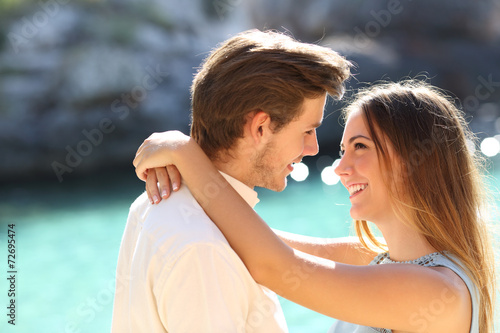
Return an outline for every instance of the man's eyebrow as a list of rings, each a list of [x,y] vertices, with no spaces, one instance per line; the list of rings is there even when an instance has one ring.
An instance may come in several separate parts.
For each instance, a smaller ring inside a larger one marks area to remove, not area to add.
[[[349,145],[350,144],[355,140],[359,138],[363,138],[368,140],[371,141],[373,141],[370,138],[363,135],[358,135],[351,137],[348,141]],[[344,146],[344,143],[343,142],[339,145]]]

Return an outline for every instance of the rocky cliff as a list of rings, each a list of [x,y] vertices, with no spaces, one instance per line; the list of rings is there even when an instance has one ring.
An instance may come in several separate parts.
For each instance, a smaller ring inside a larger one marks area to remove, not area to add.
[[[197,67],[210,49],[231,35],[249,28],[272,28],[289,32],[303,41],[318,42],[339,51],[356,63],[355,75],[348,85],[352,90],[361,84],[382,79],[396,80],[423,73],[431,77],[431,83],[449,90],[462,100],[464,109],[472,117],[474,130],[496,135],[495,121],[500,115],[500,5],[494,1],[335,1],[191,0],[187,1],[145,0],[97,1],[83,0],[42,0],[36,3],[0,1],[0,181],[44,175],[58,181],[107,168],[129,167],[136,148],[150,132],[174,129],[189,130],[189,86]],[[335,151],[342,131],[334,112],[319,132],[323,150]],[[328,113],[332,113],[343,104],[329,104]]]

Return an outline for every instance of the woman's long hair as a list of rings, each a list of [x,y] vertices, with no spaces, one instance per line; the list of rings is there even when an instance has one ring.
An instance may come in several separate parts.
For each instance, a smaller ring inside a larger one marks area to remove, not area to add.
[[[488,222],[487,190],[482,179],[483,164],[478,153],[474,154],[469,146],[476,141],[468,128],[463,115],[449,98],[436,88],[419,81],[409,80],[398,83],[387,83],[360,91],[355,99],[344,111],[345,120],[352,111],[361,110],[370,134],[375,144],[387,186],[394,200],[394,210],[400,219],[420,232],[435,249],[453,254],[459,259],[479,291],[479,320],[480,332],[485,333],[493,332],[495,293],[495,262]],[[362,244],[367,248],[384,247],[375,237],[365,220],[355,222],[356,232]],[[388,143],[392,146],[400,163],[391,164],[387,149]]]

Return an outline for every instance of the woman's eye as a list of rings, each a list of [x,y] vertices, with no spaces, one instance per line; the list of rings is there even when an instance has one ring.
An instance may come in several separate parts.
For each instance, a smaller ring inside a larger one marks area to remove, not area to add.
[[[359,142],[354,144],[354,150],[363,149],[369,148],[364,144]],[[342,159],[342,157],[345,153],[345,149],[341,149],[339,152],[339,155]]]
[[[362,149],[367,148],[367,146],[361,143],[355,143],[354,147],[356,148],[354,149]]]

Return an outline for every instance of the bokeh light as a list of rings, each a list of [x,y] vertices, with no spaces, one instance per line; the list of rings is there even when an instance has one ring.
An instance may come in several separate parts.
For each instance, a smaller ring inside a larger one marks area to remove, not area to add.
[[[340,163],[340,159],[336,159],[332,165],[324,168],[321,173],[321,178],[323,182],[327,185],[336,185],[340,180],[339,176],[335,173],[335,169],[338,165]]]
[[[500,151],[500,143],[496,138],[492,137],[487,137],[489,138],[486,138],[482,141],[480,146],[481,152],[485,155],[489,157],[493,157],[497,155]]]
[[[309,169],[306,164],[305,164],[301,162],[299,163],[294,164],[294,168],[290,175],[295,181],[300,182],[306,180],[309,175]]]

